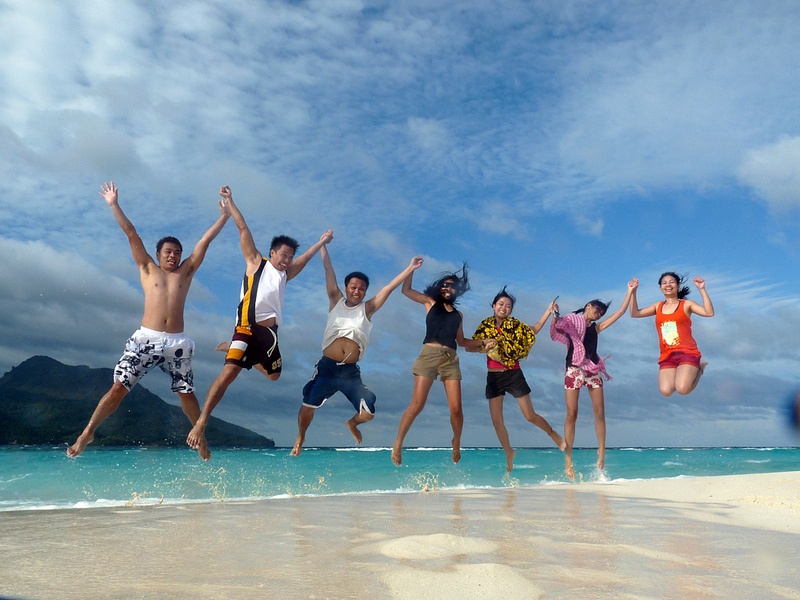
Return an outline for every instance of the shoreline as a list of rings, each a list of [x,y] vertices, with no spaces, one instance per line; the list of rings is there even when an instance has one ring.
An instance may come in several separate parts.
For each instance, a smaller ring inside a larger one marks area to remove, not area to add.
[[[641,480],[485,489],[441,490],[428,492],[367,494],[191,504],[97,508],[93,510],[16,511],[0,513],[0,546],[6,559],[0,567],[0,596],[16,598],[167,597],[220,598],[286,597],[291,598],[566,598],[578,594],[595,598],[705,597],[768,597],[800,599],[800,471],[762,474]]]

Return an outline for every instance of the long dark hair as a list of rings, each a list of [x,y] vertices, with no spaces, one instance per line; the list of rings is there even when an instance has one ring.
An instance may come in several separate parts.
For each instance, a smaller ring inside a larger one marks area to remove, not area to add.
[[[601,311],[601,317],[605,315],[612,301],[604,302],[598,299],[593,299],[586,303],[584,307],[573,312],[576,314],[583,314],[587,306],[593,306],[597,308]]]
[[[454,281],[455,296],[452,301],[452,305],[456,303],[458,297],[470,290],[468,275],[469,270],[466,260],[458,271],[445,273],[438,275],[435,281],[424,289],[424,294],[432,298],[437,301],[442,301],[441,290],[442,284],[447,281]]]
[[[678,284],[679,290],[677,295],[678,299],[683,299],[687,297],[690,293],[690,289],[688,285],[684,285],[688,276],[687,274],[680,276],[674,272],[665,272],[660,275],[658,282],[660,288],[662,281],[665,276],[670,276],[674,278]]]

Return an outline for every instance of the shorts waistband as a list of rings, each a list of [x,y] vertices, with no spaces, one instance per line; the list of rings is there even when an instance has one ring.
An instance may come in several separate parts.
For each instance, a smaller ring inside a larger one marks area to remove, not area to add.
[[[150,335],[156,335],[161,336],[165,338],[172,338],[176,339],[185,337],[184,332],[172,333],[161,331],[154,330],[143,326],[140,326],[138,330],[139,332]]]

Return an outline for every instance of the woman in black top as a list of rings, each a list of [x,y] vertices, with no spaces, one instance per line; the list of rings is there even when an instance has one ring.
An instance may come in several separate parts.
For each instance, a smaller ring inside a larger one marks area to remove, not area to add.
[[[441,378],[447,395],[451,426],[453,430],[452,449],[452,459],[455,464],[460,461],[460,440],[463,427],[463,418],[461,392],[461,373],[456,349],[459,345],[472,352],[488,349],[494,345],[494,340],[473,340],[464,338],[461,313],[454,306],[459,295],[469,290],[468,269],[465,263],[459,273],[449,273],[440,277],[422,293],[411,288],[413,273],[403,282],[402,291],[404,295],[426,307],[426,332],[421,353],[413,365],[414,381],[411,403],[402,416],[392,452],[392,460],[395,465],[402,464],[402,447],[404,439],[414,421],[425,406],[429,392],[437,376]]]

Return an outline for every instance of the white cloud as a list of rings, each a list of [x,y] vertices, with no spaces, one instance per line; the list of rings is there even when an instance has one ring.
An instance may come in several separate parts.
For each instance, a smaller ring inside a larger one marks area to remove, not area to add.
[[[788,209],[800,207],[800,137],[787,137],[777,142],[748,150],[745,154],[738,171],[739,179],[746,185],[750,187],[777,213]]]

